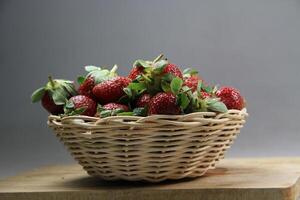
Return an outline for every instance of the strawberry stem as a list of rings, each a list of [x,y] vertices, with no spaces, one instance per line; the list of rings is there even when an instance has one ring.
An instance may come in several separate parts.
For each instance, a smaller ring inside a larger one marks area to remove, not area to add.
[[[153,63],[155,63],[162,59],[164,56],[165,55],[161,54],[153,60]]]
[[[118,67],[116,64],[115,64],[111,70],[110,71],[111,73],[115,73],[117,71]]]
[[[55,87],[55,84],[51,76],[48,76],[49,81],[52,87]]]

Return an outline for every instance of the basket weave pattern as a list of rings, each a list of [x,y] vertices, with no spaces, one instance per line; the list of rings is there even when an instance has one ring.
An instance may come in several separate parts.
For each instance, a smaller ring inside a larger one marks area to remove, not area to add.
[[[56,135],[64,144],[75,158],[91,176],[98,176],[107,180],[123,179],[126,180],[144,180],[154,182],[158,182],[167,179],[178,179],[186,177],[195,177],[203,175],[209,169],[214,168],[216,162],[224,157],[224,153],[230,146],[243,126],[247,115],[246,110],[230,110],[226,113],[222,114],[217,114],[213,112],[201,112],[182,115],[154,115],[146,117],[126,116],[116,116],[99,119],[95,117],[79,116],[61,117],[50,115],[48,121],[48,125],[53,128]]]

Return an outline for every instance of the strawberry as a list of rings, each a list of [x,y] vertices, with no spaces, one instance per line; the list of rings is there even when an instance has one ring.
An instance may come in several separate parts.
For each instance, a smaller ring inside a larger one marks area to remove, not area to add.
[[[140,66],[136,66],[132,68],[128,76],[128,78],[130,78],[132,80],[136,79],[138,75],[142,74],[144,69],[144,67]]]
[[[109,104],[105,104],[102,108],[106,110],[113,110],[118,109],[122,110],[126,112],[130,110],[129,109],[128,106],[122,104],[114,103],[107,103]]]
[[[123,90],[124,88],[128,86],[131,81],[131,79],[124,77],[119,76],[110,80],[105,81],[96,85],[93,89],[92,91],[95,96],[100,103],[105,104],[111,102],[115,102],[119,100],[125,93]]]
[[[200,77],[196,75],[193,75],[184,79],[184,85],[188,86],[193,92],[197,90],[198,82],[201,81]]]
[[[117,74],[116,75],[117,66],[115,65],[110,71],[106,69],[101,69],[100,67],[90,66],[86,66],[85,69],[88,73],[86,76],[87,77],[80,77],[79,80],[80,85],[78,89],[78,92],[79,94],[87,96],[93,99],[96,99],[92,92],[92,90],[96,84],[97,84],[110,79],[116,76]]]
[[[170,63],[166,65],[163,70],[162,74],[166,74],[168,73],[173,74],[173,75],[182,79],[183,77],[181,70],[175,65]]]
[[[50,113],[54,115],[62,114],[64,112],[63,107],[63,105],[56,105],[53,100],[50,96],[48,92],[45,92],[45,93],[42,98],[41,101],[43,107]]]
[[[209,98],[212,96],[208,93],[203,91],[199,92],[201,93],[201,97],[200,98],[204,99]]]
[[[97,110],[97,103],[92,99],[86,96],[82,95],[79,95],[71,97],[65,107],[65,113],[71,115],[75,114],[79,114],[89,116],[94,116]]]
[[[216,92],[216,96],[220,98],[223,103],[225,104],[228,109],[234,109],[241,110],[244,106],[244,98],[243,98],[238,90],[232,87],[222,87]]]
[[[180,108],[176,103],[176,97],[174,94],[170,93],[159,92],[161,93],[157,93],[154,97],[152,97],[149,103],[148,114],[148,115],[159,114],[168,114],[175,115],[180,113]]]
[[[87,96],[93,99],[95,99],[94,94],[93,96],[92,89],[94,88],[95,84],[94,78],[90,77],[89,77],[85,79],[83,83],[79,86],[78,91],[79,94]]]
[[[151,99],[151,95],[149,94],[144,94],[138,98],[136,103],[136,107],[144,107],[148,106],[149,103]]]
[[[54,115],[62,114],[63,112],[63,107],[71,96],[76,95],[77,93],[74,87],[74,85],[72,81],[58,79],[54,79],[54,81],[49,75],[49,81],[45,86],[38,89],[32,94],[31,99],[33,103],[40,101],[41,101],[42,106],[50,113]]]

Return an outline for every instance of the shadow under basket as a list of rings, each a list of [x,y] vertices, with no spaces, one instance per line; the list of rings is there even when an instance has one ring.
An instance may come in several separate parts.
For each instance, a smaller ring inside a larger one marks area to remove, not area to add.
[[[76,116],[62,117],[51,115],[48,119],[48,124],[54,131],[56,135],[64,144],[74,157],[89,175],[101,177],[106,180],[118,180],[120,179],[132,181],[143,180],[151,182],[157,182],[169,179],[179,179],[187,177],[198,177],[203,175],[208,169],[212,169],[219,160],[223,158],[226,151],[231,145],[245,122],[245,119],[248,115],[246,109],[240,110],[230,110],[226,113],[204,112],[199,112],[183,115],[153,115],[145,117],[131,116],[115,116],[104,118],[81,116]]]

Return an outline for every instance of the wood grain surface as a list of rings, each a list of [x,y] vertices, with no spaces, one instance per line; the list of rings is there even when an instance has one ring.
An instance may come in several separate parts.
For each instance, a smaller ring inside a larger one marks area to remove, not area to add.
[[[250,159],[226,159],[220,162],[217,168],[208,172],[206,175],[200,178],[169,181],[153,184],[142,182],[133,182],[119,181],[109,182],[88,176],[79,165],[51,166],[38,169],[5,179],[0,181],[0,200],[7,200],[13,199],[28,200],[42,199],[69,200],[69,199],[108,200],[177,200],[181,199],[188,200],[235,200],[239,199],[248,200],[296,200],[299,195],[300,189],[300,158],[252,158]]]

